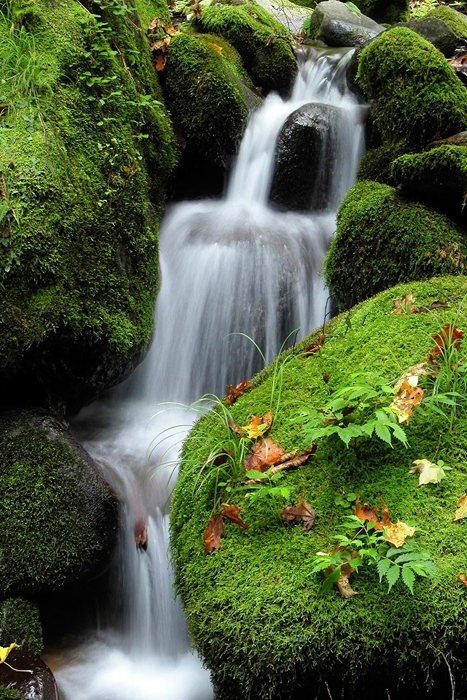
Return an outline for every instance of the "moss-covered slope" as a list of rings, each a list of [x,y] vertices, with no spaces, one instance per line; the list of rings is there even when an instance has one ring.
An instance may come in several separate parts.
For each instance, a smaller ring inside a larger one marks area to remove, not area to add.
[[[126,375],[148,342],[152,327],[152,307],[158,284],[157,224],[164,198],[165,183],[175,161],[174,138],[151,61],[145,30],[133,5],[114,1],[88,4],[88,9],[74,0],[55,2],[35,0],[25,18],[0,17],[0,62],[2,66],[2,111],[0,119],[0,190],[1,196],[0,299],[0,373],[2,377],[39,377],[46,387],[66,400],[78,405]],[[137,3],[149,17],[158,5],[141,0]],[[168,16],[167,6],[158,12]]]
[[[426,698],[430,675],[441,669],[441,684],[433,697],[448,697],[451,691],[443,653],[459,683],[465,667],[464,646],[467,590],[455,577],[466,568],[467,521],[452,522],[458,498],[467,490],[467,414],[464,407],[451,433],[447,419],[434,413],[414,415],[407,429],[409,448],[385,446],[380,440],[364,441],[356,453],[337,441],[321,442],[310,464],[286,475],[281,484],[291,489],[290,503],[304,497],[316,510],[316,524],[309,533],[283,523],[278,515],[286,501],[269,500],[243,503],[243,492],[237,492],[235,503],[243,506],[242,517],[251,528],[247,531],[226,522],[221,550],[206,557],[203,551],[203,532],[213,507],[213,498],[199,472],[211,449],[224,440],[225,431],[212,412],[195,427],[184,447],[180,480],[175,490],[172,513],[172,545],[177,579],[194,642],[211,670],[221,699],[316,698],[320,682],[326,680],[334,698],[355,680],[358,698],[406,697],[399,685],[407,681],[411,698]],[[459,328],[467,328],[467,278],[457,277],[403,285],[385,292],[331,322],[326,329],[326,340],[321,352],[305,359],[301,356],[305,343],[316,342],[317,333],[298,347],[284,369],[281,398],[270,436],[287,450],[305,448],[306,442],[298,416],[303,409],[325,406],[331,392],[352,382],[353,373],[370,371],[393,381],[407,368],[423,360],[434,345],[431,336],[453,319]],[[311,558],[319,551],[330,551],[342,510],[334,503],[337,495],[357,491],[369,505],[387,504],[391,517],[416,525],[415,541],[434,558],[439,570],[437,581],[417,579],[413,597],[400,581],[390,592],[379,582],[375,567],[362,568],[352,584],[359,594],[346,601],[334,589],[322,596],[320,575],[311,573]],[[271,367],[255,379],[253,389],[238,400],[231,409],[234,422],[243,426],[252,414],[262,416],[269,409],[276,375]],[[418,486],[418,477],[408,473],[414,459],[442,458],[453,469],[440,485]],[[428,306],[435,301],[447,301],[450,308],[427,314],[392,315],[395,300],[410,292],[416,293],[416,304]]]

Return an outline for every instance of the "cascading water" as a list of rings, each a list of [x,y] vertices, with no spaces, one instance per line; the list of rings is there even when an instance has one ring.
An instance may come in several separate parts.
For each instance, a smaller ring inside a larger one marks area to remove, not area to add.
[[[159,403],[171,402],[190,404],[208,391],[223,395],[227,383],[235,384],[259,370],[257,350],[241,333],[252,337],[264,350],[268,362],[274,358],[288,334],[296,328],[301,337],[322,321],[327,294],[320,276],[324,254],[334,231],[337,208],[353,182],[363,147],[363,108],[346,87],[345,73],[350,51],[318,52],[302,61],[292,95],[287,101],[272,93],[249,121],[225,200],[178,203],[165,217],[161,232],[161,267],[163,283],[156,305],[156,332],[148,356],[129,381],[114,391],[112,397],[83,410],[73,428],[94,459],[99,462],[123,504],[123,524],[115,565],[115,584],[102,618],[102,630],[91,632],[85,644],[63,653],[62,661],[55,659],[55,672],[64,700],[209,700],[212,696],[208,675],[190,648],[183,615],[172,590],[172,577],[168,555],[167,508],[174,479],[167,485],[170,470],[162,466],[176,464],[179,443],[193,421],[193,415]],[[305,214],[276,212],[267,203],[273,171],[275,143],[283,122],[293,111],[309,102],[336,106],[336,118],[330,131],[332,142],[332,175],[326,209]]]

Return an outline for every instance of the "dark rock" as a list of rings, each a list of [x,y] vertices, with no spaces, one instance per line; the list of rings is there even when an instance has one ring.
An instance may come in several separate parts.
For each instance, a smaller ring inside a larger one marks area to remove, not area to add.
[[[307,210],[311,208],[326,208],[332,171],[329,167],[329,150],[331,146],[330,127],[337,108],[328,105],[310,104],[299,108],[289,116],[281,130],[276,144],[275,165],[270,194],[270,201],[279,207],[291,210]]]
[[[363,46],[384,31],[384,27],[365,15],[353,12],[343,3],[336,0],[326,0],[317,5],[311,19],[310,33],[313,38],[320,39],[330,46],[344,47]]]
[[[39,656],[27,651],[20,649],[13,649],[7,657],[7,663],[15,669],[20,669],[17,671],[12,669],[4,663],[0,665],[0,693],[2,687],[15,691],[28,700],[59,700],[59,694],[55,679],[51,671]],[[21,672],[23,671],[32,671],[32,673]]]
[[[443,54],[448,57],[452,56],[455,52],[459,44],[458,38],[454,31],[444,22],[440,19],[426,17],[422,19],[413,19],[406,23],[400,25],[408,28],[422,36],[436,47]]]
[[[463,131],[446,138],[430,142],[426,147],[427,150],[438,147],[442,145],[446,145],[467,146],[467,131]]]
[[[37,595],[74,582],[86,580],[96,575],[106,567],[114,547],[117,528],[117,502],[89,455],[71,436],[65,423],[60,417],[38,409],[3,412],[0,416],[0,520],[2,524],[2,536],[0,548],[0,597],[28,595]]]

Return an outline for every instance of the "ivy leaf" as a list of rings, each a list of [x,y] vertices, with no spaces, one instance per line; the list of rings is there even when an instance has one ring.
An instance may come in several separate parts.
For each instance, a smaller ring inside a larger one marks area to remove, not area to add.
[[[446,473],[442,467],[425,459],[420,460],[416,460],[413,462],[414,466],[408,472],[412,474],[416,473],[420,474],[419,479],[419,486],[431,483],[438,484],[442,479],[446,478]]]

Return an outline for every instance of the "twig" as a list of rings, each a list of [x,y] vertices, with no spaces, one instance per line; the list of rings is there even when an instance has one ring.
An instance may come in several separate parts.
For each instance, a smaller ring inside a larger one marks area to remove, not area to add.
[[[10,665],[8,662],[4,661],[3,663],[11,669],[16,672],[33,674],[33,671],[31,670],[25,670],[17,669]]]
[[[452,693],[451,698],[451,700],[455,700],[455,679],[452,670],[448,661],[445,655],[441,650],[440,653],[444,660],[448,669],[451,686]]]
[[[330,691],[329,687],[326,681],[325,680],[325,684],[327,691],[328,695],[330,699],[331,700],[333,700],[332,695]]]

